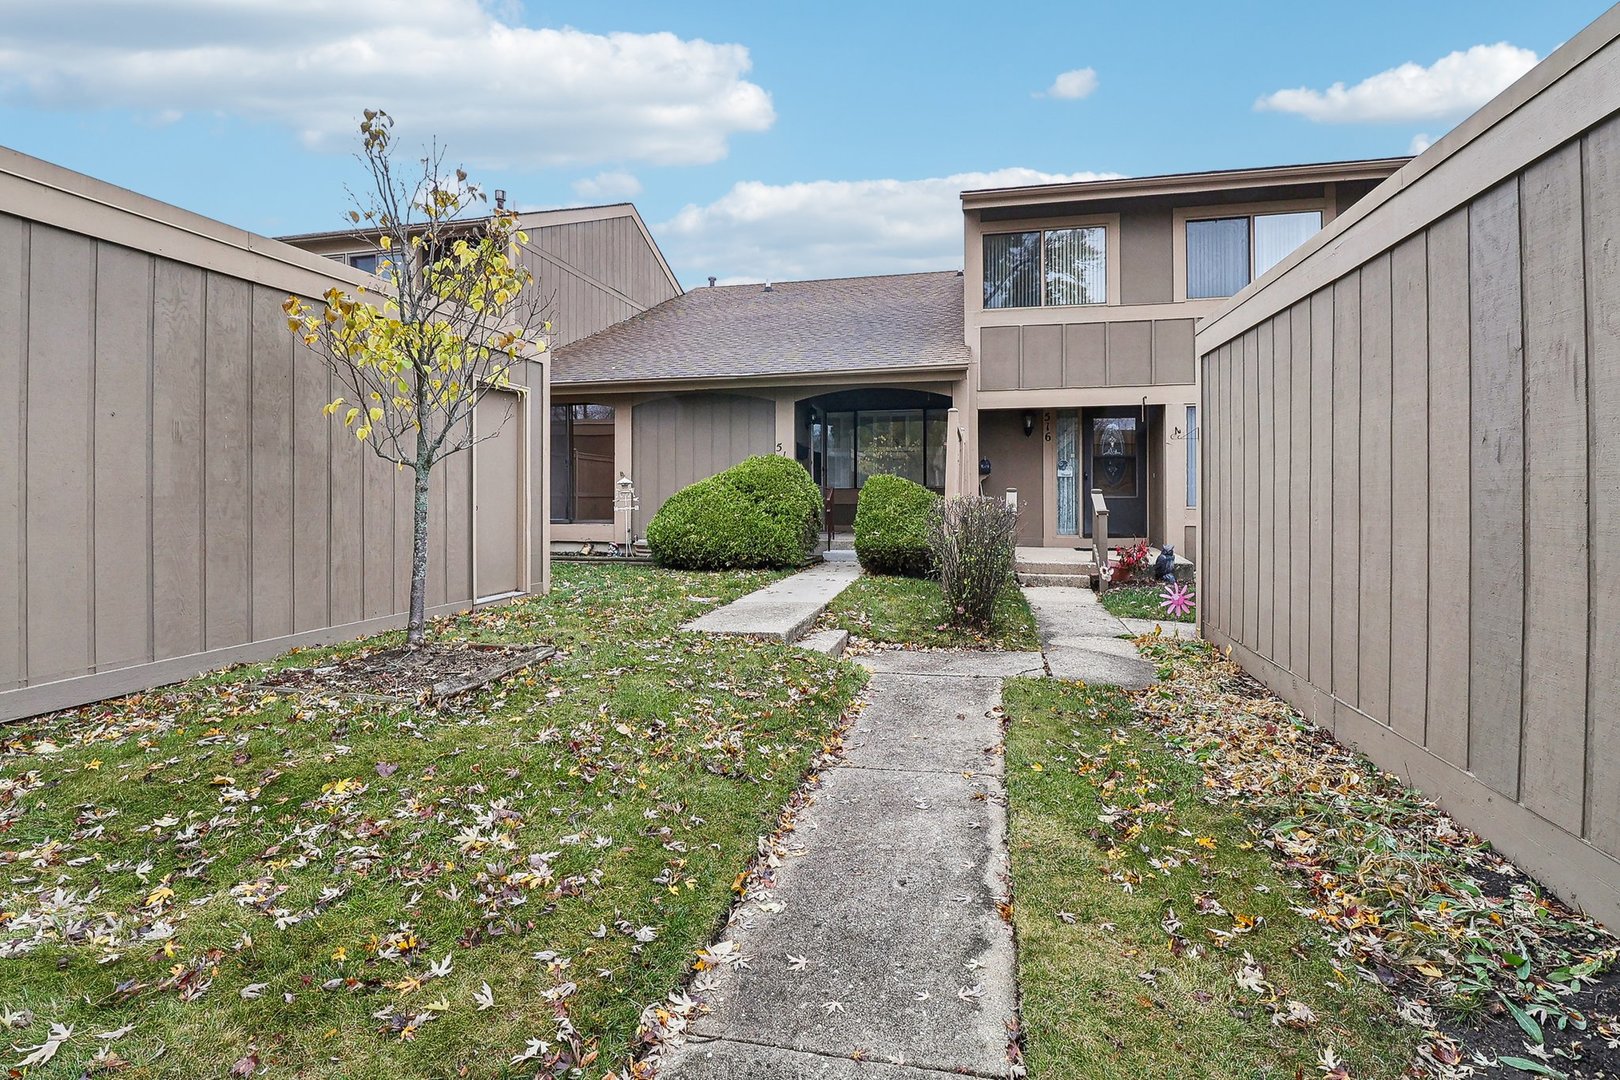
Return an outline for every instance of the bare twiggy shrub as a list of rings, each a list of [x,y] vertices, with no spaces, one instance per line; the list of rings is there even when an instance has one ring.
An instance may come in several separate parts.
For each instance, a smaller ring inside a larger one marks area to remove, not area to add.
[[[981,496],[964,496],[938,502],[930,518],[929,538],[950,618],[958,626],[989,627],[998,596],[1007,585],[1013,569],[1017,512],[1000,500]]]

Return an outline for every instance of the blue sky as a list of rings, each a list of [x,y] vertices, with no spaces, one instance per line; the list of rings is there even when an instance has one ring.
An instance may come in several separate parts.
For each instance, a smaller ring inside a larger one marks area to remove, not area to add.
[[[1600,0],[1219,4],[679,3],[624,0],[611,4],[442,0],[59,0],[0,0],[0,143],[249,229],[273,234],[338,227],[345,183],[358,181],[348,123],[367,104],[390,109],[408,141],[436,133],[488,188],[503,187],[524,207],[634,199],[685,283],[946,268],[961,263],[956,188],[1057,176],[1151,173],[1400,154],[1443,131],[1606,9]]]

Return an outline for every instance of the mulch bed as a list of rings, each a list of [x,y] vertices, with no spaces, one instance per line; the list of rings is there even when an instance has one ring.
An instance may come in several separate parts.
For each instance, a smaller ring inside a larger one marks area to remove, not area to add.
[[[257,682],[255,687],[287,694],[350,697],[396,703],[437,704],[484,687],[519,670],[548,658],[556,652],[552,646],[481,644],[464,642],[431,642],[415,648],[400,646],[358,652],[328,665],[285,668]]]

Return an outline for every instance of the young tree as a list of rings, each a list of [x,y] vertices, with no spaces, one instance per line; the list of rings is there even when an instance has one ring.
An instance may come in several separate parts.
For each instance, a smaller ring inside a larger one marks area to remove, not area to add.
[[[350,192],[354,208],[347,214],[357,236],[379,249],[378,289],[328,290],[317,306],[292,295],[284,304],[289,330],[328,365],[345,392],[323,407],[380,457],[415,472],[408,643],[413,647],[424,643],[430,477],[441,460],[472,447],[471,416],[478,401],[490,390],[508,385],[512,366],[545,350],[550,327],[535,281],[518,256],[527,239],[514,212],[499,208],[484,213],[485,193],[459,168],[445,175],[442,151],[435,144],[416,170],[397,172],[392,137],[393,119],[383,111],[367,109],[361,122],[362,162],[369,169],[371,185],[362,196]],[[498,432],[479,431],[479,441]]]

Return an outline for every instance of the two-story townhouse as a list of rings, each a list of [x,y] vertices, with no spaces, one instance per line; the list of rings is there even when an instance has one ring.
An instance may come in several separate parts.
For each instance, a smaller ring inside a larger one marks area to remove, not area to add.
[[[897,472],[946,495],[975,491],[1018,501],[1022,545],[1086,547],[1093,486],[1109,498],[1112,537],[1173,544],[1191,557],[1198,527],[1195,326],[1405,162],[1398,158],[963,192],[964,271],[695,288],[557,350],[553,371],[552,538],[568,546],[638,537],[663,500],[680,487],[755,453],[782,453],[801,460],[824,492],[834,529],[850,527],[860,486],[875,472]],[[608,484],[632,481],[640,503],[634,514],[614,513]]]
[[[961,196],[965,222],[965,340],[974,355],[969,385],[969,460],[978,460],[982,491],[1016,500],[1021,512],[1019,541],[1031,546],[1074,547],[1091,534],[1091,491],[1104,492],[1112,538],[1173,544],[1184,556],[1195,556],[1199,516],[1195,326],[1405,163],[1405,157],[968,191]]]

